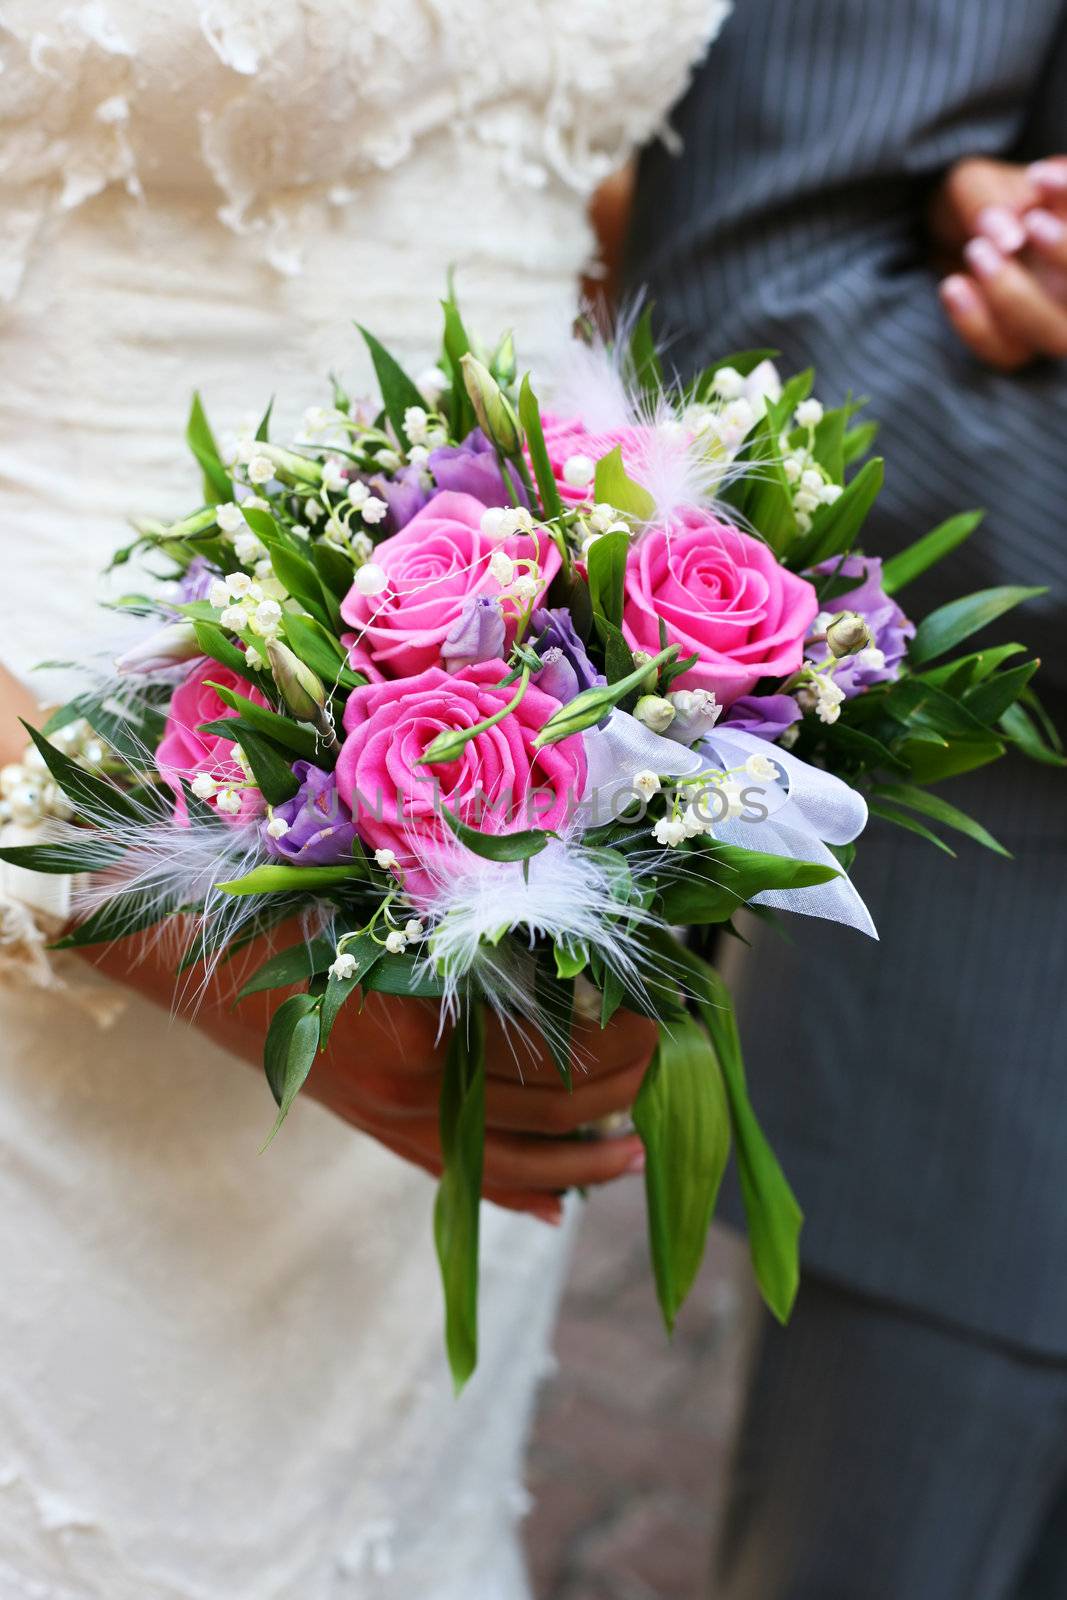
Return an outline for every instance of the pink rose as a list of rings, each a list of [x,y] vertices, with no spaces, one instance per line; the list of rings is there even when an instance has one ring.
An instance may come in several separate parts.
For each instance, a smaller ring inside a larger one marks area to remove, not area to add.
[[[651,528],[630,552],[626,574],[623,631],[630,646],[654,653],[660,649],[659,620],[665,623],[669,642],[681,644],[683,656],[697,653],[699,662],[676,681],[676,687],[711,689],[724,707],[752,691],[760,679],[787,676],[801,666],[804,637],[819,608],[813,584],[783,568],[767,545],[699,508],[683,508],[666,527]]]
[[[360,836],[371,850],[393,850],[407,891],[423,898],[433,894],[435,858],[449,858],[459,846],[441,814],[442,805],[482,832],[504,833],[536,827],[552,830],[564,823],[581,798],[587,774],[582,736],[576,734],[537,752],[532,740],[560,703],[531,685],[515,711],[468,742],[456,761],[431,767],[418,765],[423,753],[442,730],[468,728],[501,710],[514,697],[515,686],[496,687],[509,671],[501,660],[472,665],[452,675],[435,666],[413,678],[368,685],[351,692],[343,715],[347,735],[336,768],[338,793],[350,808]]]
[[[412,676],[440,663],[442,642],[460,618],[466,601],[473,596],[498,596],[503,587],[489,572],[490,558],[499,549],[515,560],[538,559],[542,594],[560,567],[559,552],[547,535],[516,535],[500,541],[487,538],[479,526],[486,507],[470,495],[447,491],[439,494],[398,533],[377,546],[372,560],[385,571],[390,583],[382,593],[366,596],[353,587],[342,604],[342,616],[355,628],[353,666],[365,671],[367,659],[388,677]],[[519,610],[513,605],[509,639]]]
[[[209,774],[221,785],[240,785],[247,780],[233,757],[233,743],[216,734],[198,732],[199,725],[235,716],[209,684],[209,680],[237,692],[263,707],[268,703],[262,694],[234,671],[212,660],[200,660],[174,691],[167,711],[165,732],[155,754],[156,766],[176,796],[175,816],[184,823],[187,819],[187,805],[180,778],[189,782],[199,774]],[[257,789],[240,789],[241,811],[226,820],[237,822],[246,821],[263,809],[262,796]]]
[[[589,430],[579,418],[561,418],[547,412],[541,417],[547,451],[555,480],[565,507],[579,504],[588,498],[593,488],[592,475],[587,487],[570,484],[563,473],[569,458],[584,456],[595,463],[621,444],[623,461],[628,473],[638,482],[642,482],[653,448],[653,430],[644,426],[627,426],[601,430]]]

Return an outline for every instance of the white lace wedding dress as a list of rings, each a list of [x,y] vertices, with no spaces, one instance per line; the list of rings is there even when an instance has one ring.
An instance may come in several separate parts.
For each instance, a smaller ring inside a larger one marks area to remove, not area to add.
[[[659,124],[721,16],[722,0],[186,0],[2,0],[0,23],[0,515],[4,623],[0,654],[15,670],[83,648],[97,576],[131,513],[178,515],[195,503],[198,484],[180,443],[191,391],[198,384],[221,430],[278,396],[279,433],[322,397],[328,368],[363,382],[354,316],[414,362],[434,356],[436,300],[452,263],[467,316],[488,336],[513,326],[525,353],[543,367],[567,331],[589,238],[582,207],[595,181]],[[443,1355],[427,1179],[308,1102],[265,1156],[255,1153],[269,1117],[260,1078],[134,997],[107,1033],[51,996],[4,993],[0,1000],[0,1588],[3,1600],[515,1600],[526,1593],[513,1527],[522,1508],[521,1449],[536,1380],[544,1367],[564,1257],[561,1236],[535,1222],[484,1208],[482,1365],[463,1400],[453,1401]]]

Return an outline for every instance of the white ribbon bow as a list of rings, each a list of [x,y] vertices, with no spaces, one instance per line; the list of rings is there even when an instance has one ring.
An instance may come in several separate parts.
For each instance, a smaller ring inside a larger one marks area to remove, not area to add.
[[[760,788],[760,805],[769,813],[758,821],[734,816],[714,824],[714,837],[722,842],[833,868],[839,876],[819,886],[787,890],[767,890],[754,897],[754,903],[842,923],[877,939],[876,927],[861,897],[827,845],[845,845],[859,836],[867,823],[867,805],[861,796],[846,783],[756,736],[728,728],[714,728],[695,750],[654,733],[627,713],[614,710],[603,728],[588,729],[583,736],[589,773],[578,818],[585,828],[611,821],[617,801],[632,794],[634,773],[648,769],[664,777],[690,777],[705,769],[737,772],[743,777],[746,759],[753,753],[769,758],[779,768],[779,779],[745,779],[746,787]]]

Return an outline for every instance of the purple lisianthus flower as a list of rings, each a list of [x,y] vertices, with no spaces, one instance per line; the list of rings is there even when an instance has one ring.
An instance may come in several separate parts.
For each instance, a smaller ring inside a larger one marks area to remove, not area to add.
[[[423,467],[409,465],[399,469],[392,478],[379,474],[368,480],[368,485],[374,494],[385,501],[389,508],[389,532],[394,533],[403,529],[433,496],[435,491],[428,485]]]
[[[546,664],[535,680],[538,686],[565,704],[587,688],[606,685],[606,676],[596,671],[575,628],[569,610],[558,608],[539,608],[532,614],[530,635],[534,649]]]
[[[788,694],[744,695],[733,702],[722,719],[723,726],[774,742],[791,726],[800,720],[802,714],[796,700]]]
[[[472,596],[465,601],[459,617],[442,641],[441,656],[447,670],[454,672],[464,667],[489,660],[503,659],[506,653],[506,629],[500,600],[491,596]]]
[[[213,581],[218,574],[203,556],[197,555],[192,559],[179,580],[177,586],[176,599],[179,604],[189,604],[207,597]]]
[[[831,616],[842,610],[853,611],[865,620],[872,636],[872,645],[843,660],[833,671],[834,680],[848,698],[870,686],[896,678],[910,639],[914,636],[915,626],[882,587],[882,564],[880,558],[852,555],[841,561],[834,557],[814,569],[820,572],[861,579],[856,588],[835,597],[828,609],[820,613],[813,624],[813,631],[822,633]],[[816,661],[826,660],[828,646],[824,643],[806,647],[809,658]]]
[[[280,837],[273,837],[269,832],[270,822],[261,823],[261,834],[264,844],[271,855],[285,862],[307,866],[329,865],[350,860],[356,832],[350,813],[338,794],[334,774],[323,770],[308,762],[298,760],[293,765],[293,773],[300,783],[300,790],[291,799],[273,807],[273,817],[287,823],[287,831]]]
[[[427,463],[439,490],[467,493],[487,506],[508,506],[513,503],[506,489],[495,450],[481,429],[474,429],[459,445],[439,447],[430,452]],[[521,485],[516,484],[522,504],[527,502]]]

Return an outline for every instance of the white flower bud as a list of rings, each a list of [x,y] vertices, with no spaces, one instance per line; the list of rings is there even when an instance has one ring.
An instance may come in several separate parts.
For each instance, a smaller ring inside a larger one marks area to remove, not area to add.
[[[654,695],[644,695],[638,700],[633,713],[635,718],[656,733],[663,733],[674,720],[676,714],[675,707],[669,699]]]
[[[424,932],[424,927],[422,922],[417,919],[411,919],[406,923],[403,931],[406,939],[410,942],[414,942],[422,939]]]
[[[682,843],[686,836],[686,826],[680,817],[664,817],[657,821],[653,829],[653,834],[659,844],[674,847]]]
[[[406,947],[407,941],[403,931],[396,929],[389,932],[386,937],[385,944],[388,952],[394,954],[401,954]]]
[[[374,853],[374,857],[377,865],[382,868],[387,870],[396,867],[397,863],[397,857],[394,851],[389,848],[379,848]]]
[[[261,455],[256,455],[248,462],[247,471],[249,479],[254,484],[261,485],[270,481],[274,475],[274,465],[268,457]]]
[[[728,366],[720,369],[714,375],[712,381],[712,387],[715,394],[720,398],[728,401],[736,399],[742,394],[744,387],[744,380],[739,372],[734,368]]]
[[[247,525],[238,504],[231,502],[219,504],[216,510],[216,521],[219,528],[225,533],[232,535],[245,529]]]
[[[747,758],[745,764],[745,772],[753,778],[760,781],[776,781],[778,777],[778,769],[772,760],[766,755],[760,752],[752,752]]]
[[[798,427],[807,428],[813,428],[821,421],[824,414],[822,403],[813,398],[809,398],[798,405],[795,412],[795,421]]]
[[[216,794],[219,787],[217,781],[208,773],[199,773],[192,779],[190,787],[195,797],[202,800],[208,800]]]
[[[285,836],[290,830],[290,825],[284,818],[278,815],[272,815],[266,826],[266,832],[272,839],[279,839]]]
[[[221,579],[213,579],[208,592],[209,603],[216,609],[225,609],[229,603],[230,596],[228,583]]]
[[[348,953],[339,953],[328,969],[329,976],[341,981],[347,981],[353,977],[357,970],[357,962],[355,957]]]
[[[504,588],[508,587],[515,581],[516,571],[514,560],[502,550],[496,550],[490,558],[488,569],[489,575]]]
[[[372,526],[381,522],[388,513],[388,503],[379,497],[370,495],[363,503],[360,509],[363,519]]]
[[[235,597],[244,597],[250,594],[253,587],[252,579],[245,573],[234,573],[226,580],[230,594]]]
[[[219,812],[228,815],[238,815],[241,808],[241,797],[232,787],[219,792],[216,801],[216,807]]]
[[[280,623],[282,616],[282,608],[275,599],[264,599],[256,607],[251,620],[251,627],[254,632],[263,637],[275,631]]]
[[[237,559],[244,563],[253,563],[266,555],[265,547],[257,536],[249,531],[238,535],[234,538],[234,548]]]
[[[794,496],[794,504],[798,512],[811,514],[816,510],[820,503],[819,496],[803,488]]]
[[[641,798],[647,801],[661,790],[661,782],[659,776],[650,769],[642,769],[635,773],[632,782],[633,789]]]
[[[435,406],[440,396],[448,386],[448,379],[442,370],[436,366],[432,366],[421,373],[415,380],[415,385],[429,407]]]

